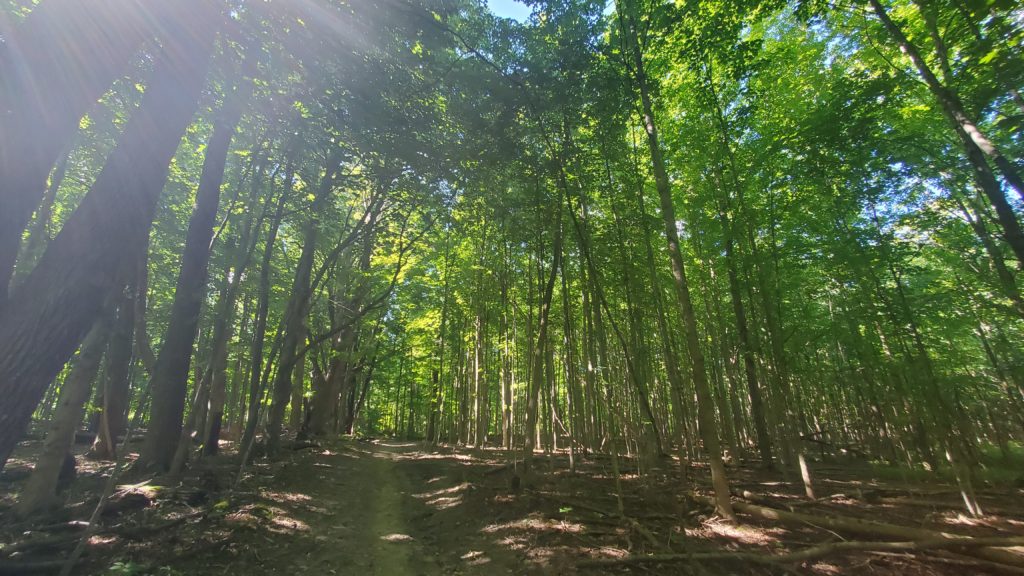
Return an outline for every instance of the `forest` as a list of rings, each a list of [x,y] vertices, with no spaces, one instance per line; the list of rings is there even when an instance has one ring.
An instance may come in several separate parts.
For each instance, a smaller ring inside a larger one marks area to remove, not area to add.
[[[391,576],[457,574],[931,575],[1024,574],[1024,220],[1024,5],[1006,0],[0,0],[0,574],[347,574]]]

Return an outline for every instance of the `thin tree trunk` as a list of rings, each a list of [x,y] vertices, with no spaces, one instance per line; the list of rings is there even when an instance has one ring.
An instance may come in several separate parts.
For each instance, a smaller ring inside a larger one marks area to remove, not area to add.
[[[65,153],[58,162],[50,175],[49,182],[28,232],[28,238],[18,258],[13,282],[16,283],[24,278],[29,273],[50,240],[49,231],[53,214],[53,209],[58,191],[63,183],[66,174],[70,153]]]
[[[109,325],[107,319],[101,319],[92,329],[84,342],[71,371],[62,385],[58,408],[51,422],[42,451],[37,458],[36,465],[18,500],[16,512],[20,517],[28,517],[44,509],[59,503],[57,492],[58,482],[67,458],[73,458],[70,452],[76,432],[83,418],[85,405],[89,398],[101,363],[109,334]]]
[[[544,383],[544,351],[546,346],[550,312],[554,288],[559,270],[562,253],[562,201],[560,197],[554,224],[554,240],[552,244],[552,253],[553,261],[541,295],[536,342],[533,350],[531,374],[528,390],[523,470],[524,477],[531,472],[536,445],[539,402],[539,396]]]
[[[957,94],[938,79],[915,45],[911,42],[902,29],[891,17],[880,0],[869,0],[869,4],[889,34],[911,60],[952,126],[972,167],[975,180],[994,208],[1006,239],[1020,263],[1024,266],[1024,234],[1019,221],[986,159],[991,159],[1002,176],[1019,195],[1024,199],[1024,183],[1016,168],[982,132],[966,112]]]
[[[267,446],[269,455],[276,453],[280,445],[280,438],[287,405],[291,398],[293,382],[292,377],[295,365],[302,357],[299,350],[305,339],[305,325],[311,298],[311,280],[317,243],[319,222],[318,213],[332,191],[342,157],[340,148],[330,154],[318,191],[310,205],[310,215],[305,225],[303,243],[292,286],[291,294],[284,317],[284,334],[277,373],[273,385],[273,394],[267,428]]]
[[[134,309],[134,295],[135,287],[131,284],[122,299],[117,311],[107,350],[102,410],[97,438],[91,450],[92,457],[109,460],[116,459],[116,451],[118,440],[126,431],[131,382],[131,366],[133,359]]]
[[[240,239],[235,245],[233,269],[230,264],[225,271],[224,284],[217,302],[212,341],[212,352],[208,371],[210,379],[210,398],[207,423],[203,433],[203,454],[214,455],[218,452],[224,416],[228,384],[227,373],[229,345],[234,328],[233,322],[237,301],[241,291],[241,281],[250,263],[267,210],[265,207],[258,217],[251,215],[246,221]],[[263,165],[257,161],[254,168],[249,199],[251,205],[255,205],[262,185]],[[249,300],[245,300],[243,307],[243,324],[238,333],[244,333],[246,323],[249,319],[246,313]],[[232,388],[233,394],[239,395],[238,385]],[[234,379],[237,383],[240,370],[236,370]]]
[[[294,182],[294,155],[296,151],[292,149],[285,171],[284,187],[278,201],[273,218],[268,229],[262,257],[258,289],[258,301],[255,321],[251,344],[250,361],[251,366],[247,415],[244,431],[239,446],[248,447],[255,438],[258,422],[260,404],[262,399],[261,372],[263,360],[267,320],[269,309],[271,268],[274,248],[284,212],[285,203],[290,196]]]
[[[449,225],[445,232],[445,254],[444,258],[441,315],[437,339],[438,343],[437,368],[432,375],[432,387],[426,441],[436,444],[440,439],[440,426],[443,415],[442,411],[443,393],[440,385],[443,380],[446,338],[446,330],[448,322],[449,296],[449,280],[451,260],[451,247],[450,240],[451,226]]]
[[[713,403],[704,364],[704,358],[680,245],[670,183],[662,153],[653,111],[653,105],[644,68],[643,56],[632,16],[627,17],[620,10],[620,18],[630,23],[623,28],[629,34],[629,47],[632,51],[635,80],[640,92],[644,122],[656,185],[659,197],[673,276],[691,364],[691,369],[697,400],[697,408],[701,439],[710,464],[717,511],[727,520],[736,520],[731,505],[729,488],[725,473]]]
[[[297,434],[301,429],[304,417],[305,370],[306,358],[306,352],[300,352],[295,361],[292,378],[292,391],[290,403],[289,429],[293,433]],[[299,348],[303,347],[307,337],[308,331],[304,325],[302,332],[298,337]]]

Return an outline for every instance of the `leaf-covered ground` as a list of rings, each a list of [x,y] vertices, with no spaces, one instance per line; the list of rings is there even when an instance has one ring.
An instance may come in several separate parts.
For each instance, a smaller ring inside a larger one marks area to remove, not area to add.
[[[619,463],[623,512],[620,516],[613,462],[608,456],[577,457],[573,472],[566,454],[539,458],[539,473],[529,482],[519,483],[511,455],[497,450],[456,450],[403,442],[343,440],[292,451],[276,463],[257,462],[233,489],[238,459],[230,455],[207,461],[180,482],[127,475],[75,571],[79,574],[246,574],[351,574],[355,575],[526,574],[939,574],[1014,573],[1012,569],[950,551],[841,552],[808,562],[752,562],[744,553],[769,557],[823,543],[867,539],[863,535],[839,533],[811,523],[798,527],[741,515],[740,526],[716,519],[704,504],[681,496],[694,481],[700,494],[705,471],[666,460],[638,475],[635,460],[621,459]],[[817,466],[819,500],[800,498],[802,487],[773,472],[736,467],[731,470],[739,501],[824,517],[835,515],[980,537],[1024,535],[1024,509],[1018,489],[987,490],[982,498],[991,513],[983,519],[968,519],[959,512],[958,494],[947,485],[872,480],[872,468],[854,464]],[[65,514],[29,523],[15,521],[8,508],[19,487],[17,465],[6,473],[0,573],[55,573],[83,528],[73,520],[87,518],[108,466],[85,467],[69,495],[72,505]],[[678,558],[662,563],[635,561],[649,554],[714,553],[716,558],[695,560]]]

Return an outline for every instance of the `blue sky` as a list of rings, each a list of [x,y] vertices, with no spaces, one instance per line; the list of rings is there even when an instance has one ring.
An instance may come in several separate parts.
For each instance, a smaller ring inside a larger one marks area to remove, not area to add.
[[[527,20],[531,12],[531,8],[524,4],[515,0],[487,0],[488,6],[492,12],[499,16],[511,18],[521,21]]]

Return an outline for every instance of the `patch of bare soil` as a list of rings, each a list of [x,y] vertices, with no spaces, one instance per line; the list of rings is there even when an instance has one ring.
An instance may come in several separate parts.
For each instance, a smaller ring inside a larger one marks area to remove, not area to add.
[[[784,557],[826,545],[857,540],[895,540],[829,528],[828,517],[840,517],[980,538],[1024,536],[1024,498],[1017,488],[989,489],[980,495],[989,515],[977,520],[963,516],[957,491],[943,484],[907,485],[873,479],[871,468],[854,464],[817,468],[819,500],[806,500],[798,480],[755,468],[735,468],[730,471],[738,503],[801,514],[819,521],[785,522],[741,513],[739,526],[718,520],[703,500],[683,497],[693,489],[706,496],[706,470],[665,460],[639,474],[634,460],[615,462],[607,456],[578,457],[571,472],[566,454],[538,457],[538,472],[522,483],[511,455],[501,451],[426,447],[418,443],[343,440],[289,452],[275,463],[258,462],[232,491],[238,460],[231,455],[204,461],[179,484],[143,477],[117,491],[112,508],[92,538],[76,574],[245,574],[338,574],[404,576],[534,574],[777,574],[932,575],[1024,573],[1023,569],[989,561],[961,548],[855,550],[848,543],[808,560]],[[82,527],[69,520],[86,517],[106,467],[86,471],[71,491],[71,513],[30,524],[16,522],[0,504],[0,574],[55,573],[55,562],[66,555]],[[1020,549],[1002,548],[1001,552],[1024,563]]]

